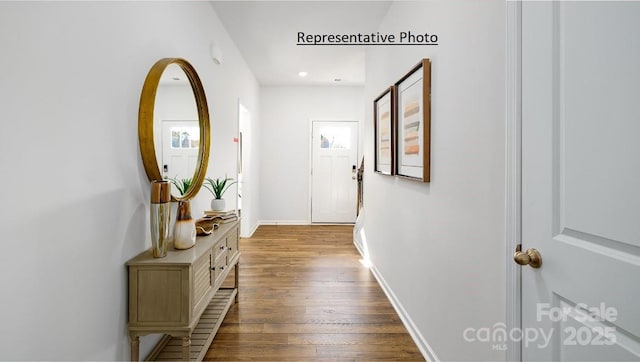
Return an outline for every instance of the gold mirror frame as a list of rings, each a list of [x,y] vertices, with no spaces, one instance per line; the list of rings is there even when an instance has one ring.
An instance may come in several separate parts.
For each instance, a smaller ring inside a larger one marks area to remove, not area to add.
[[[172,195],[172,199],[178,201],[187,201],[193,198],[202,186],[208,164],[210,145],[210,124],[209,115],[205,92],[197,72],[189,62],[181,58],[163,58],[156,62],[150,70],[145,80],[140,99],[138,123],[138,134],[141,155],[146,173],[150,181],[162,180],[161,174],[156,156],[154,140],[154,112],[156,95],[160,79],[165,69],[171,64],[177,64],[186,74],[194,94],[198,113],[200,137],[200,142],[197,162],[191,185],[186,194],[179,196]]]

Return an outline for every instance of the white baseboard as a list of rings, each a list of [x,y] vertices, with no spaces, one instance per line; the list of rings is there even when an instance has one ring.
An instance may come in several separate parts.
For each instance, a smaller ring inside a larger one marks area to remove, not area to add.
[[[426,361],[435,362],[440,362],[440,361],[433,350],[419,331],[414,323],[400,302],[373,263],[370,264],[370,269],[384,293],[387,297],[406,328],[422,354]],[[364,255],[359,245],[354,240],[354,244],[359,253],[364,257]]]
[[[362,247],[354,238],[354,240],[353,242],[358,252],[363,258],[365,257],[362,249],[360,248]]]
[[[310,225],[309,221],[307,220],[261,220],[257,223],[260,225]]]
[[[254,224],[248,235],[241,235],[242,238],[248,238],[252,237],[255,232],[260,225],[260,223],[255,223],[257,224]]]
[[[339,223],[319,222],[314,222],[309,224],[310,225],[329,226],[351,226],[356,225],[352,222]]]

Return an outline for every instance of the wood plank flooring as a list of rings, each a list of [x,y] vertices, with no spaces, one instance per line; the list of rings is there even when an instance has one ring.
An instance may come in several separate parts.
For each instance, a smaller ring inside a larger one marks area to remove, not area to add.
[[[260,226],[252,238],[240,240],[241,253],[239,303],[232,306],[204,359],[214,361],[369,361],[375,360],[396,361],[425,361],[370,271],[359,263],[360,257],[352,243],[352,226],[315,226]]]

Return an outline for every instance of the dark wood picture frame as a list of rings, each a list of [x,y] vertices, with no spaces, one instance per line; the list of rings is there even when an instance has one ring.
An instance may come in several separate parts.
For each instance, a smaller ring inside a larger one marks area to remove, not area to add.
[[[385,175],[395,175],[395,119],[396,115],[395,104],[396,99],[395,92],[395,86],[391,86],[379,95],[374,101],[374,172]]]
[[[424,182],[430,182],[430,127],[431,123],[430,114],[431,108],[430,104],[431,82],[431,61],[425,58],[413,68],[395,84],[395,114],[396,129],[395,136],[395,158],[396,175],[408,179]]]

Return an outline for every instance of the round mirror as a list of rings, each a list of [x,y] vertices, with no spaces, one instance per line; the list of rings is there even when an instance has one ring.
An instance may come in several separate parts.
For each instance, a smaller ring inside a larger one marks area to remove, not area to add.
[[[208,109],[204,90],[196,71],[186,60],[179,58],[164,58],[153,64],[145,80],[140,100],[138,129],[141,154],[145,170],[149,180],[172,179],[180,183],[186,179],[191,181],[189,187],[181,192],[172,185],[172,199],[185,201],[194,197],[201,187],[206,173],[210,143],[209,134],[210,130]]]

